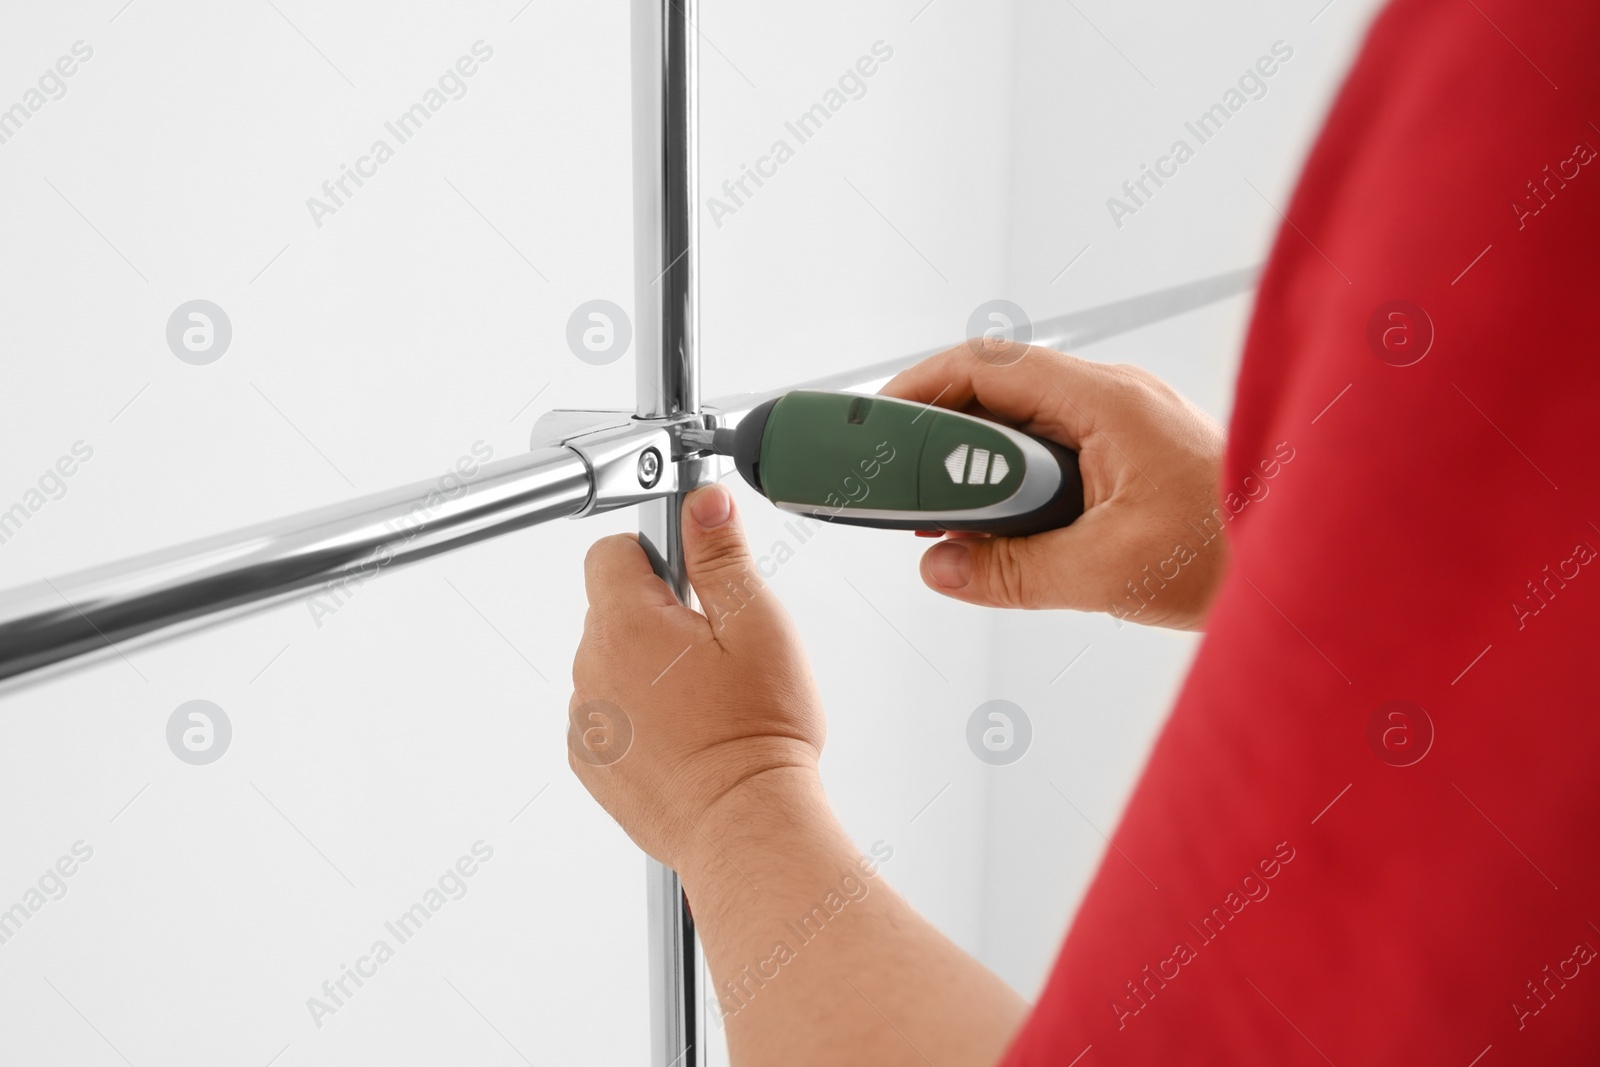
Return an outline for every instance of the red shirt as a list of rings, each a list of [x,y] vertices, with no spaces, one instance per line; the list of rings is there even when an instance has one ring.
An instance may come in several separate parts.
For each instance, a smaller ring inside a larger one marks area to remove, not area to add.
[[[1600,470],[1596,412],[1600,405],[1600,5],[1590,0],[1397,0],[1377,20],[1310,159],[1263,278],[1241,372],[1223,488],[1252,501],[1226,524],[1234,555],[1198,657],[1035,1010],[1004,1062],[1009,1065],[1424,1065],[1596,1064],[1600,1058]]]

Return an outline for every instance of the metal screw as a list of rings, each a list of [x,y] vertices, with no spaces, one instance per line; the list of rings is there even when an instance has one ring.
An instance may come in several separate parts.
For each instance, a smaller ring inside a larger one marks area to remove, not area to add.
[[[653,447],[643,452],[639,457],[638,466],[638,477],[641,486],[646,489],[653,488],[659,480],[662,467],[660,453]]]

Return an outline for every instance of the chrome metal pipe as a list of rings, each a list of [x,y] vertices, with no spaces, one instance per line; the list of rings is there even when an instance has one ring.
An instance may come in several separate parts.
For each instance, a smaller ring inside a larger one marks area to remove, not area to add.
[[[1026,324],[1017,337],[1041,348],[1071,351],[1253,290],[1260,267],[1247,267]],[[735,426],[742,416],[765,401],[798,389],[861,392],[878,392],[894,375],[953,346],[947,345],[765,391],[732,395],[705,402],[704,409],[719,426]]]
[[[460,489],[437,481],[412,485],[0,593],[0,681],[34,680],[50,669],[63,669],[271,604],[304,590],[358,583],[382,570],[552,519],[580,514],[595,491],[591,471],[576,451],[563,447],[539,447],[527,455],[485,464]],[[1072,349],[1249,291],[1257,273],[1252,267],[1033,323],[1030,333],[1038,346]],[[641,365],[641,376],[654,375],[650,396],[662,395],[661,409],[678,411],[668,423],[690,420],[698,409],[719,425],[732,425],[761,401],[795,388],[874,391],[893,375],[933,353],[929,350],[769,391],[718,398],[697,408],[696,362],[678,357]],[[680,496],[664,493],[642,505],[643,540],[661,572],[681,597],[691,598],[676,545]],[[650,351],[694,355],[694,247],[668,254],[665,238],[654,255],[685,266],[684,273],[664,272],[680,289],[671,306],[681,309],[671,344]],[[692,487],[718,475],[714,462],[679,459],[677,486]],[[653,290],[654,275],[639,267],[640,285]],[[659,218],[651,202],[640,205],[644,218]],[[662,424],[639,423],[641,436]],[[693,175],[683,176],[686,197]]]
[[[380,571],[582,510],[592,489],[588,467],[572,449],[553,447],[449,475],[0,593],[0,679],[36,678],[43,669],[79,658],[123,653],[135,643],[180,633],[186,624],[210,623],[320,586],[332,592],[367,581]]]
[[[698,309],[698,52],[695,19],[698,0],[632,0],[631,21],[635,303],[637,386],[637,411],[640,417],[668,416],[699,410]]]
[[[698,331],[698,50],[695,0],[632,0],[631,13],[635,308],[638,418],[651,419],[697,413],[700,409]],[[651,1014],[651,1062],[654,1067],[703,1067],[706,1056],[704,967],[697,945],[693,921],[676,872],[646,858]],[[696,606],[684,565],[680,524],[684,494],[706,479],[709,466],[691,459],[680,466],[678,491],[640,506],[640,539],[656,570],[686,605]]]

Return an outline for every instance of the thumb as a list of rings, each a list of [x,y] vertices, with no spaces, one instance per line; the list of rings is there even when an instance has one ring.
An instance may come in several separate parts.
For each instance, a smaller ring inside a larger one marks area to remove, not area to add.
[[[682,530],[687,576],[719,642],[734,634],[745,633],[771,622],[780,609],[765,588],[735,509],[732,494],[723,486],[715,483],[695,490],[686,497],[682,513]]]
[[[924,582],[932,589],[952,598],[977,605],[1006,608],[1037,608],[1050,606],[1052,580],[1043,553],[1040,537],[974,537],[941,541],[929,549],[922,558],[921,571]]]

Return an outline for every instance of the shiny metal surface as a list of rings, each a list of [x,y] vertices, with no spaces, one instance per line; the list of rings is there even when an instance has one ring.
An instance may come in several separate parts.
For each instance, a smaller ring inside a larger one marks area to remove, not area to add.
[[[637,413],[640,420],[667,419],[699,412],[697,172],[698,168],[696,0],[631,0]],[[688,906],[676,873],[647,858],[647,885],[651,1018],[651,1062],[654,1067],[703,1067],[706,1057],[704,968]],[[686,605],[696,604],[684,568],[680,522],[684,494],[707,478],[700,462],[692,460],[679,465],[677,490],[640,506],[640,541],[657,571]]]
[[[75,658],[119,654],[132,642],[170,635],[185,624],[217,620],[302,591],[359,585],[383,570],[468,545],[485,538],[579,512],[591,496],[589,476],[583,460],[571,449],[557,448],[484,464],[470,477],[438,478],[0,593],[0,679],[14,679]]]
[[[1253,290],[1260,267],[1251,267],[1219,274],[1129,298],[1045,319],[1030,324],[1031,344],[1068,352]],[[742,416],[761,403],[793,390],[802,389],[872,393],[878,391],[896,374],[952,346],[943,346],[767,391],[732,395],[705,402],[708,425],[735,427]]]
[[[631,0],[631,20],[635,302],[634,309],[637,376],[637,413],[642,417],[667,416],[699,409],[698,318],[698,45],[696,25],[697,0]]]
[[[300,591],[361,581],[385,567],[406,563],[545,521],[587,512],[595,502],[590,468],[577,452],[558,443],[610,427],[618,434],[590,452],[608,472],[607,507],[642,502],[643,540],[661,572],[682,597],[692,596],[681,574],[675,547],[680,496],[673,491],[716,479],[733,468],[716,457],[693,457],[697,445],[684,438],[687,428],[731,427],[764,400],[798,388],[874,392],[895,374],[934,353],[933,349],[770,391],[718,398],[699,408],[696,369],[677,357],[694,354],[692,285],[682,292],[690,313],[673,316],[679,331],[670,345],[652,350],[677,354],[639,369],[653,399],[634,419],[625,412],[554,411],[539,421],[534,453],[485,465],[461,493],[444,497],[437,482],[420,483],[0,593],[0,681],[36,680],[46,669],[61,669],[264,606]],[[1257,273],[1252,267],[1034,323],[1033,343],[1070,350],[1248,291]],[[663,431],[673,445],[660,482],[648,489],[631,482],[627,464]],[[679,263],[693,262],[693,252],[672,253]]]
[[[676,491],[679,485],[679,466],[667,461],[673,450],[672,438],[665,427],[639,421],[636,425],[624,425],[574,437],[565,444],[581,455],[589,468],[594,489],[590,499],[580,516],[641,504]],[[653,455],[655,478],[641,481],[641,470]]]

